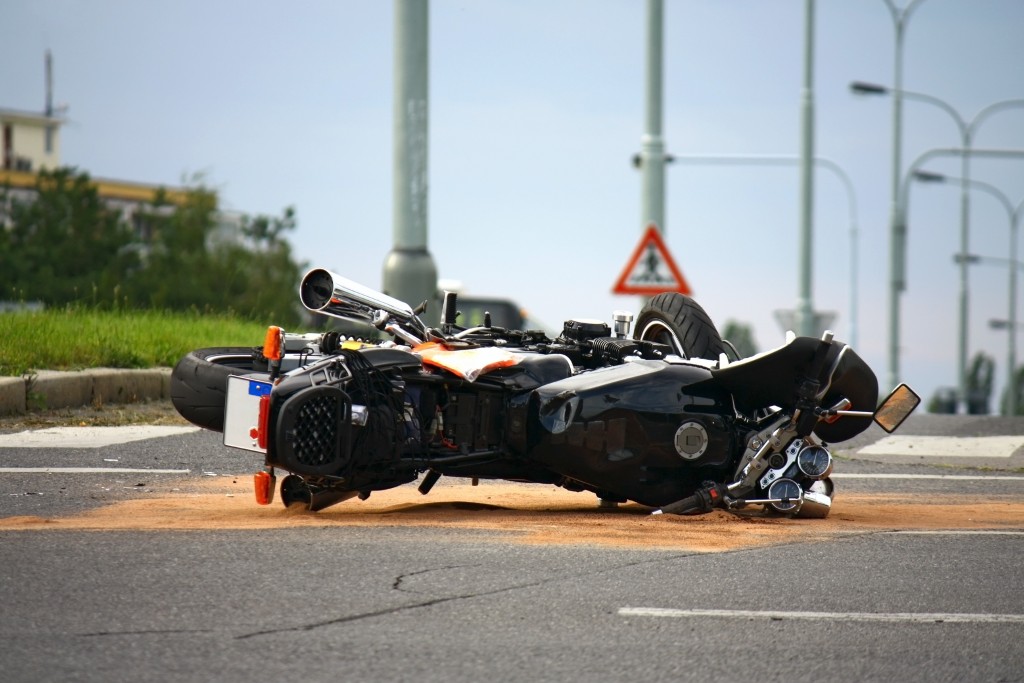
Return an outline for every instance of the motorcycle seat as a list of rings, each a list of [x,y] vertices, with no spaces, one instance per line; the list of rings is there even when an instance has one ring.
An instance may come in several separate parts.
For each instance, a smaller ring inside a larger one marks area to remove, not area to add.
[[[790,410],[796,405],[799,387],[806,377],[810,363],[821,341],[812,337],[796,337],[781,347],[711,370],[713,378],[732,394],[738,411],[748,413],[773,405]],[[878,398],[877,380],[871,369],[852,349],[840,342],[831,342],[821,377],[813,378],[820,382],[823,394],[819,402],[821,406],[829,407],[845,397],[853,403],[849,410],[871,412],[875,410]],[[814,431],[822,440],[835,442],[852,438],[870,425],[871,417],[846,417],[831,424],[820,422]]]

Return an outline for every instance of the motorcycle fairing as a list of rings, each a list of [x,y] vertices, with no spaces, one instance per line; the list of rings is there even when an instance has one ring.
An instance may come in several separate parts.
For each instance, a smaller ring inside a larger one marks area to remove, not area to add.
[[[531,411],[535,411],[537,430],[530,435],[529,457],[595,492],[611,491],[642,504],[655,506],[678,500],[699,485],[703,478],[720,475],[736,445],[726,419],[720,416],[730,413],[731,397],[709,382],[709,369],[695,364],[667,364],[655,361],[638,360],[621,365],[600,369],[541,386],[532,392]],[[700,424],[709,442],[705,455],[695,461],[684,458],[675,446],[677,431],[683,421]]]
[[[771,406],[778,406],[789,412],[795,407],[798,397],[798,387],[805,378],[813,358],[822,341],[811,337],[796,337],[785,345],[761,354],[709,370],[715,382],[732,393],[738,412],[747,413]],[[850,410],[873,412],[878,402],[878,388],[877,379],[871,369],[851,348],[840,342],[830,342],[822,375],[815,379],[820,382],[824,395],[819,404],[830,407],[844,397],[851,401]],[[840,442],[855,436],[871,425],[871,417],[846,417],[833,423],[819,422],[813,432],[825,442]]]

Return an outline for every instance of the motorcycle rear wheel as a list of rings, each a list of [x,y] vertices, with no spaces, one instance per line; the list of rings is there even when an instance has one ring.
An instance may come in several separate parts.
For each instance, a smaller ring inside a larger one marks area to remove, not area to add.
[[[170,392],[172,403],[181,416],[193,424],[212,431],[223,431],[228,376],[253,372],[254,349],[250,347],[214,347],[194,350],[180,360],[172,372],[170,383]]]
[[[676,292],[667,292],[654,296],[641,310],[636,321],[634,338],[669,345],[677,354],[686,358],[700,358],[717,361],[721,353],[725,353],[725,345],[716,327],[702,307],[692,298]]]

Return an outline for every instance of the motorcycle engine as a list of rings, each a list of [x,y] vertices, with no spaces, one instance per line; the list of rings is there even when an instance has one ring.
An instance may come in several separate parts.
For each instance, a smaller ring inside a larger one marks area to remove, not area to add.
[[[589,319],[577,320],[576,319],[564,321],[561,338],[568,341],[579,343],[593,340],[598,338],[609,337],[611,332],[609,325],[601,320]]]
[[[593,369],[604,365],[621,363],[631,356],[649,359],[662,359],[671,351],[670,347],[658,343],[611,336],[611,329],[608,324],[600,320],[588,319],[572,319],[564,322],[562,333],[554,343],[549,346],[549,351],[563,354],[570,358],[573,364]]]

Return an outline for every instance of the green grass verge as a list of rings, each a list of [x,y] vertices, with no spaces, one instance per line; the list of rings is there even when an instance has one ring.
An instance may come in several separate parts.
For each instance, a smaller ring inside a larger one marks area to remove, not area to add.
[[[95,367],[138,368],[173,366],[184,355],[193,349],[218,346],[260,346],[267,325],[223,315],[142,311],[102,310],[78,307],[40,312],[16,312],[0,314],[0,376],[17,376],[37,370],[76,370]]]

